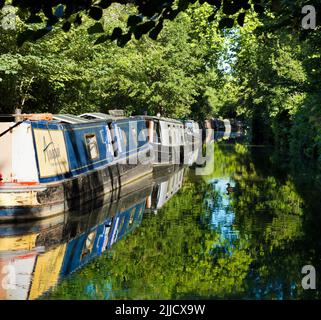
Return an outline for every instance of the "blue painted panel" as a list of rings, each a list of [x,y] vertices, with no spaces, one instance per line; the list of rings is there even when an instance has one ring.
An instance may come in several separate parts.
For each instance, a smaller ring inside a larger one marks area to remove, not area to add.
[[[81,125],[65,125],[64,131],[65,139],[66,144],[68,153],[70,169],[73,176],[91,170],[101,167],[113,161],[113,156],[108,148],[107,127],[103,122],[99,125],[87,125],[89,124]],[[99,156],[95,159],[92,160],[89,153],[88,146],[86,143],[86,136],[91,134],[95,135],[97,143]]]
[[[114,153],[111,144],[108,125],[106,121],[99,121],[91,123],[71,124],[65,124],[43,121],[34,121],[30,123],[34,129],[60,130],[64,132],[64,136],[68,157],[70,172],[58,176],[42,178],[39,178],[40,182],[45,183],[67,179],[89,171],[103,167],[114,161]],[[116,133],[116,143],[118,147],[120,146],[119,158],[124,158],[141,150],[148,148],[148,141],[146,125],[144,119],[140,118],[133,118],[129,119],[123,119],[112,122],[112,127]],[[91,159],[86,141],[86,135],[95,135],[97,143],[99,157]]]
[[[85,172],[105,166],[114,160],[112,151],[109,144],[110,144],[108,133],[108,127],[105,121],[90,123],[77,124],[73,125],[69,124],[62,124],[51,122],[40,121],[31,123],[34,129],[58,130],[63,131],[67,152],[70,172],[58,176],[38,179],[43,183],[57,181],[69,178]],[[91,159],[86,141],[86,135],[95,135],[98,149],[98,157],[94,159]]]
[[[142,220],[143,214],[144,214],[146,201],[145,200],[124,211],[118,212],[114,218],[111,217],[107,219],[101,224],[93,228],[88,232],[84,233],[70,241],[67,246],[60,274],[64,276],[69,274],[86,264],[96,257],[102,254],[105,250],[110,248],[114,242],[119,240],[139,226]],[[95,233],[94,236],[93,246],[89,250],[86,246],[86,240],[91,233]]]
[[[139,118],[134,119],[130,119],[130,121],[126,120],[119,120],[112,123],[114,129],[116,133],[116,140],[118,147],[120,146],[121,153],[120,151],[121,156],[126,156],[135,152],[139,149],[143,149],[143,148],[148,146],[148,138],[146,125],[144,120]]]

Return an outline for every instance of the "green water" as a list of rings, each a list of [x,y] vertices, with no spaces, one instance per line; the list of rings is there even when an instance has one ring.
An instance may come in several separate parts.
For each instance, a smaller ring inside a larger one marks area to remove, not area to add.
[[[185,171],[183,187],[155,214],[145,212],[141,225],[126,237],[114,244],[112,248],[80,270],[64,279],[44,298],[49,299],[166,299],[197,298],[224,299],[319,299],[321,284],[321,204],[321,171],[302,161],[297,161],[276,155],[271,148],[219,143],[215,145],[213,157],[206,167],[210,169],[206,176],[198,176],[191,167]],[[303,266],[311,264],[317,271],[316,290],[303,290],[301,283],[303,276],[301,272]],[[227,189],[228,182],[231,187]]]

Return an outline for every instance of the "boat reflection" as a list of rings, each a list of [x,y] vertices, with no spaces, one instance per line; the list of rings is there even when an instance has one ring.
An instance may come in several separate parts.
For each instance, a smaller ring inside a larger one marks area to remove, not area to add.
[[[0,299],[20,300],[37,299],[47,292],[63,278],[77,270],[113,246],[113,244],[132,232],[139,226],[146,211],[156,212],[181,188],[185,169],[181,166],[173,166],[164,170],[157,172],[137,181],[99,201],[89,203],[83,206],[81,212],[69,212],[64,215],[47,220],[15,225],[0,225]]]

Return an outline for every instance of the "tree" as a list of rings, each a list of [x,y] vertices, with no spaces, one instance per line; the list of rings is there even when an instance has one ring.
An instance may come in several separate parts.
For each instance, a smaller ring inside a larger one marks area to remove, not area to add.
[[[82,25],[65,33],[61,30],[55,30],[35,43],[27,42],[22,46],[16,45],[16,40],[25,25],[23,21],[17,19],[17,30],[7,30],[1,34],[2,48],[0,63],[0,92],[5,99],[0,101],[2,112],[12,113],[16,106],[21,106],[25,112],[79,113],[93,111],[106,112],[110,109],[119,108],[125,110],[127,114],[141,114],[146,111],[150,114],[160,113],[165,116],[186,118],[193,112],[193,104],[202,109],[206,102],[206,95],[212,86],[219,84],[217,61],[220,56],[220,46],[213,47],[213,42],[219,43],[221,36],[218,32],[213,34],[211,39],[195,34],[195,29],[207,21],[207,17],[198,13],[199,6],[197,5],[185,13],[181,13],[174,21],[166,21],[157,41],[144,36],[139,40],[134,40],[122,48],[111,42],[104,42],[95,46],[96,34],[87,31],[97,26],[89,19],[84,19]],[[128,10],[135,12],[136,8],[113,5],[108,8],[102,18],[106,30],[125,27]],[[203,5],[209,11],[212,7]],[[210,106],[210,114],[213,106]]]
[[[50,1],[15,0],[11,2],[18,10],[18,15],[31,27],[24,31],[19,38],[19,43],[29,40],[36,40],[51,32],[52,29],[57,27],[67,31],[71,30],[72,25],[77,26],[81,25],[85,16],[87,16],[96,21],[100,21],[103,16],[103,11],[108,8],[114,3],[119,3],[125,5],[134,2],[124,0],[110,1],[112,0],[86,0],[74,1],[64,0],[58,1],[54,0]],[[123,45],[129,41],[133,34],[136,39],[140,39],[143,34],[148,34],[152,39],[156,39],[163,26],[165,20],[171,21],[177,17],[179,13],[187,10],[190,4],[194,4],[196,0],[190,0],[166,1],[162,0],[144,1],[138,0],[133,3],[137,9],[137,14],[130,13],[127,20],[127,30],[120,28],[114,28],[112,33],[100,37],[99,42],[109,40],[118,40],[119,44]],[[258,1],[244,0],[235,1],[227,0],[208,0],[207,2],[216,9],[208,18],[212,22],[219,10],[223,15],[220,19],[219,28],[232,27],[235,20],[239,25],[243,25],[245,15],[247,11],[252,9],[258,12],[263,12],[264,8]],[[104,32],[102,24],[97,24],[97,31]],[[7,3],[5,0],[0,1],[0,9]],[[39,24],[37,28],[32,27],[35,24]],[[202,0],[201,5],[206,1]]]

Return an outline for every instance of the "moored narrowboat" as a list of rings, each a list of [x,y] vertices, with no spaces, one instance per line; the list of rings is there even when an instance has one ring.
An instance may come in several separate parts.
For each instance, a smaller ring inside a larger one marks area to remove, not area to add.
[[[183,149],[186,144],[185,135],[185,129],[184,125],[181,121],[173,119],[168,118],[148,116],[144,116],[144,117],[148,131],[149,142],[152,147],[153,151],[153,165],[163,165],[180,164],[182,161],[182,155]]]
[[[191,166],[196,163],[199,157],[199,152],[201,152],[202,142],[202,132],[200,128],[198,123],[192,120],[188,120],[184,122],[185,130],[186,144],[184,148],[184,164],[190,166]]]
[[[70,115],[47,115],[43,118],[39,115],[20,115],[19,122],[0,122],[0,221],[24,220],[45,218],[82,207],[86,203],[91,201],[152,172],[152,164],[150,158],[151,151],[146,131],[145,119],[141,117],[133,117],[129,118],[108,116],[91,119]]]

